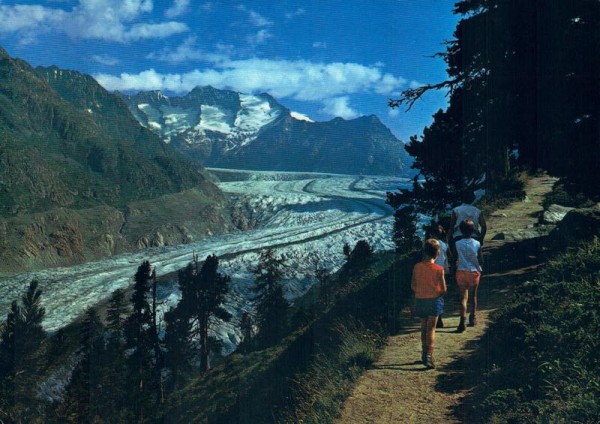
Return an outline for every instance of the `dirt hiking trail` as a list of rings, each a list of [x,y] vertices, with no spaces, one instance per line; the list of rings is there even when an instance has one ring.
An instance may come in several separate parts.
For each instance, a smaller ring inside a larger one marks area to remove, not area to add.
[[[388,338],[377,362],[360,378],[351,395],[344,403],[340,416],[336,422],[340,424],[359,423],[472,423],[478,420],[468,416],[469,406],[463,403],[463,399],[478,382],[481,377],[468,372],[469,363],[476,349],[488,350],[489,346],[479,346],[478,341],[488,326],[490,313],[508,299],[511,286],[531,278],[537,267],[538,239],[520,241],[508,240],[491,240],[506,238],[497,234],[531,232],[542,210],[541,204],[545,194],[550,191],[555,179],[545,176],[531,178],[525,188],[527,195],[525,201],[515,202],[487,217],[488,231],[484,245],[484,272],[479,290],[479,307],[476,327],[470,327],[463,333],[455,333],[459,318],[458,291],[453,281],[449,283],[443,317],[444,327],[437,330],[434,357],[437,367],[432,370],[425,369],[420,360],[421,348],[419,320],[411,317],[408,312],[403,314],[400,333]]]

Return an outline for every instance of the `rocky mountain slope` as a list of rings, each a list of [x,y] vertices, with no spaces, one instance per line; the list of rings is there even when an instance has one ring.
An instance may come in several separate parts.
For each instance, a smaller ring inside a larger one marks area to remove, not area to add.
[[[366,116],[351,120],[337,118],[327,122],[314,122],[306,117],[288,110],[268,94],[251,95],[208,87],[197,87],[183,97],[169,97],[159,91],[141,92],[135,95],[122,95],[134,116],[147,128],[155,132],[165,141],[187,156],[197,160],[205,166],[242,169],[384,175],[401,175],[407,172],[410,160],[402,144],[375,115]]]
[[[191,162],[138,123],[120,98],[107,92],[90,77],[53,67],[34,69],[24,61],[12,58],[0,47],[0,272],[19,271],[51,266],[69,265],[145,246],[181,243],[230,228],[226,200],[199,165]],[[177,201],[180,207],[167,211],[157,206]]]

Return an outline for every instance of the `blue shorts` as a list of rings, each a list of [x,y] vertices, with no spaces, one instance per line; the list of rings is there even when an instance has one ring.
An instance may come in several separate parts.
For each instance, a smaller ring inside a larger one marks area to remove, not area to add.
[[[415,299],[415,306],[413,312],[414,316],[422,318],[438,316],[443,313],[444,300],[442,296],[432,299]]]

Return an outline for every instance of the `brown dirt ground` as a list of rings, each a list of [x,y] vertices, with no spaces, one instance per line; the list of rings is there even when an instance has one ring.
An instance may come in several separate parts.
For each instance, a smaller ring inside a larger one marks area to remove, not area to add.
[[[436,369],[428,370],[420,363],[421,345],[418,319],[411,318],[407,310],[403,314],[401,332],[389,338],[376,363],[358,381],[350,397],[345,401],[340,416],[336,422],[340,424],[365,423],[465,423],[475,422],[475,418],[468,416],[469,406],[462,401],[478,382],[478,377],[464,371],[475,349],[488,349],[490,346],[481,346],[478,342],[488,325],[490,313],[508,299],[511,285],[517,284],[530,278],[537,268],[537,254],[543,239],[534,239],[517,242],[505,240],[497,241],[490,240],[498,233],[518,229],[527,229],[533,226],[542,210],[541,204],[544,194],[550,190],[555,180],[546,176],[531,178],[526,186],[527,198],[524,202],[517,202],[487,217],[488,231],[484,248],[484,274],[479,292],[478,326],[470,327],[462,334],[454,332],[459,321],[457,291],[453,283],[449,284],[444,317],[445,328],[437,330],[435,351]]]

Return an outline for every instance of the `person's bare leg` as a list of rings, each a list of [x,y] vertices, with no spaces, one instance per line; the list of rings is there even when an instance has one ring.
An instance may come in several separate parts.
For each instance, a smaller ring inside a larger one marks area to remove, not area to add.
[[[465,329],[465,324],[467,313],[468,291],[468,289],[466,288],[459,287],[460,299],[460,322],[457,328],[457,332],[463,332]]]
[[[435,343],[435,338],[436,328],[438,317],[434,316],[435,317],[428,317],[426,321],[427,337],[426,336],[427,344],[427,354],[425,358],[425,365],[429,368],[434,368],[435,366],[433,360],[433,354]]]
[[[421,326],[421,333],[422,353],[421,360],[425,365],[427,352],[428,351],[427,340],[427,318],[422,318],[420,328]]]
[[[475,285],[473,289],[473,293],[471,305],[471,313],[469,319],[469,325],[472,326],[476,325],[476,313],[478,305],[478,298],[477,294],[478,290],[478,285]]]

